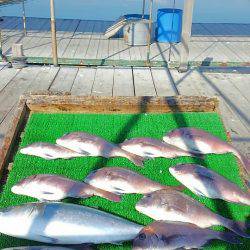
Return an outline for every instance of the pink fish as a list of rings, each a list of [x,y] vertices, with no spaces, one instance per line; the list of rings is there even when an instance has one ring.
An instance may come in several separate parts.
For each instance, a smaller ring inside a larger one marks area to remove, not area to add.
[[[165,142],[173,145],[189,152],[201,154],[220,154],[231,153],[235,155],[239,159],[243,165],[245,170],[248,175],[250,174],[250,160],[245,157],[235,148],[230,144],[214,136],[209,133],[199,129],[193,128],[179,128],[181,129],[176,129],[170,132],[163,137],[163,139]]]
[[[25,195],[36,198],[43,201],[59,201],[68,197],[77,198],[87,198],[93,196],[99,196],[108,199],[112,201],[119,202],[121,198],[117,195],[97,188],[83,182],[75,181],[67,178],[63,176],[56,175],[42,174],[34,175],[26,178],[22,180],[18,183],[13,186],[11,190],[14,194]]]
[[[144,158],[138,156],[134,154],[128,152],[122,149],[116,145],[103,139],[103,138],[97,136],[82,132],[74,132],[65,135],[62,137],[56,140],[57,144],[74,151],[80,154],[91,156],[101,156],[106,158],[117,157],[124,157],[128,159],[138,166],[143,166],[143,164]]]

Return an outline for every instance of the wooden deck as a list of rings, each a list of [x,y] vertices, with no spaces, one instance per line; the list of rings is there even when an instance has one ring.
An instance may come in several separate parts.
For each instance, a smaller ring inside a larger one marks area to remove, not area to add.
[[[92,95],[115,96],[172,96],[180,94],[183,95],[199,95],[216,96],[220,98],[221,102],[220,107],[223,119],[229,132],[231,133],[234,145],[246,154],[250,155],[250,88],[246,86],[250,81],[250,74],[220,73],[211,73],[196,69],[190,71],[184,74],[180,74],[175,70],[170,70],[166,68],[140,68],[130,67],[126,68],[110,67],[81,68],[75,67],[64,67],[58,68],[46,66],[33,66],[20,70],[9,68],[0,68],[0,145],[13,117],[18,100],[22,93],[41,90],[62,91],[71,92],[72,95]]]
[[[106,29],[114,22],[110,21],[93,21],[85,20],[57,19],[58,55],[60,58],[81,59],[123,60],[132,61],[142,61],[146,60],[146,46],[129,47],[125,45],[120,32],[116,38],[106,39],[103,34]],[[190,61],[195,62],[245,63],[250,65],[250,24],[206,24],[194,23],[192,31],[192,37],[190,45]],[[11,47],[13,43],[23,43],[25,55],[29,57],[51,57],[50,19],[41,18],[27,18],[27,25],[28,35],[24,36],[22,30],[22,19],[18,17],[4,17],[4,21],[0,23],[0,27],[3,31],[3,52],[8,55],[11,54]],[[151,61],[166,61],[179,62],[180,44],[173,44],[170,50],[170,44],[166,43],[158,43],[154,42],[151,46]]]

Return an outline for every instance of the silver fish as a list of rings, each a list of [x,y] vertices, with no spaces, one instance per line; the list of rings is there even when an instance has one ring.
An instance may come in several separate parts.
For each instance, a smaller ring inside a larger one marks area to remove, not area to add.
[[[174,158],[184,156],[194,156],[194,154],[188,152],[174,146],[153,138],[133,138],[135,139],[130,139],[125,141],[119,145],[121,148],[131,153],[133,153],[142,157],[151,158],[161,157],[166,158]]]
[[[43,158],[47,160],[64,159],[69,159],[77,157],[83,157],[84,155],[73,151],[69,149],[63,147],[59,145],[49,144],[51,143],[36,142],[38,143],[34,143],[22,148],[20,151],[22,154],[36,156]]]
[[[112,143],[107,141],[100,137],[86,133],[82,132],[75,132],[64,135],[63,137],[62,137],[56,140],[56,143],[64,147],[68,148],[81,154],[84,154],[90,156],[101,156],[106,158],[115,157],[124,157],[128,159],[134,163],[134,164],[139,166],[143,166],[143,163],[144,159],[134,154],[132,154],[124,150]]]
[[[119,167],[105,167],[92,172],[88,175],[84,181],[89,184],[96,187],[119,195],[124,194],[145,194],[161,189],[172,189],[183,190],[183,186],[166,186],[159,183],[151,180],[131,170]]]
[[[87,198],[93,196],[99,196],[108,199],[112,201],[118,202],[120,201],[120,197],[114,194],[97,188],[85,183],[77,181],[72,180],[62,176],[54,175],[41,174],[39,175],[34,175],[29,177],[22,180],[11,188],[11,191],[16,194],[25,195],[39,199],[41,201],[59,201],[68,197],[79,198]]]
[[[250,193],[245,192],[236,185],[217,173],[202,166],[194,164],[181,164],[174,167],[169,168],[170,173],[179,181],[197,195],[206,197],[214,199],[221,199],[230,202],[242,204],[246,205],[250,205]]]
[[[158,250],[191,249],[200,249],[206,244],[212,240],[221,240],[227,242],[231,244],[240,244],[240,241],[236,238],[234,234],[230,233],[221,232],[213,231],[209,229],[203,229],[196,226],[192,224],[175,222],[170,223],[162,221],[156,221],[142,229],[138,236],[134,239],[133,244],[133,250]]]
[[[245,157],[236,149],[230,144],[214,136],[209,133],[199,129],[193,128],[179,128],[181,129],[176,129],[170,132],[162,138],[165,142],[173,145],[187,151],[200,154],[218,154],[231,153],[235,155],[242,163],[246,172],[246,173],[250,174],[250,160]]]
[[[226,218],[214,213],[197,201],[186,195],[180,192],[173,190],[159,190],[154,192],[143,197],[136,205],[136,210],[156,220],[192,223],[202,228],[208,228],[212,226],[216,226],[220,225],[225,227],[231,230],[237,234],[243,237],[250,238],[250,236],[245,232],[247,228],[243,222],[236,222]]]
[[[52,244],[78,244],[91,243],[95,244],[106,243],[120,243],[120,242],[133,240],[142,228],[143,227],[124,219],[102,211],[91,208],[73,204],[50,202],[52,203],[28,203],[23,205],[1,209],[0,212],[0,232],[7,235],[14,237]]]

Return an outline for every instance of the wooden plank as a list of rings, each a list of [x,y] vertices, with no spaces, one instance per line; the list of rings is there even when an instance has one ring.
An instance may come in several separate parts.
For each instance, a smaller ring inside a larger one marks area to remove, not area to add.
[[[168,68],[151,68],[151,72],[154,83],[155,89],[156,87],[156,92],[158,96],[172,96],[177,95],[179,94],[177,89],[176,89],[174,81],[172,77]]]
[[[54,91],[59,91],[66,92],[71,90],[73,84],[77,74],[79,68],[61,67],[54,81],[49,90]]]
[[[8,113],[18,100],[20,95],[22,95],[33,82],[37,74],[39,73],[40,69],[39,67],[27,67],[29,68],[25,68],[18,72],[18,73],[11,81],[0,93],[0,104],[1,102],[0,111],[0,119],[1,123]]]
[[[82,58],[84,59],[86,55],[90,42],[94,27],[94,22],[90,21],[89,21],[85,24],[84,22],[84,27],[83,32],[79,34],[79,38],[82,40],[79,43],[79,45],[75,53],[74,58]],[[79,25],[79,26],[82,25],[82,20]]]
[[[79,68],[79,70],[76,77],[73,85],[71,90],[71,94],[74,95],[83,95],[81,96],[91,95],[91,93],[93,85],[95,78],[96,72],[96,68]]]
[[[154,84],[151,73],[149,68],[133,68],[134,81],[135,91],[135,95],[138,96],[155,96],[156,94],[156,92]]]
[[[178,73],[178,71],[174,69],[171,69],[170,71],[171,77],[172,77],[179,94],[182,95],[192,96],[193,95],[200,95],[199,91],[196,88],[194,84],[195,80],[196,82],[197,80],[193,73],[194,71],[195,70],[191,70],[184,74]]]
[[[214,98],[185,96],[165,97],[113,97],[111,98],[107,96],[88,96],[84,97],[80,96],[62,95],[48,95],[48,93],[43,94],[29,95],[26,104],[32,112],[52,113],[57,112],[89,113],[134,113],[147,112],[151,113],[180,112],[217,112],[218,106],[218,99]]]
[[[1,96],[1,92],[11,80],[12,79],[14,78],[19,71],[18,69],[9,68],[5,67],[7,68],[2,69],[0,73],[1,77],[0,86],[0,94]]]
[[[2,177],[3,172],[6,167],[7,164],[10,163],[10,159],[11,159],[14,147],[15,147],[16,141],[18,141],[18,137],[20,136],[21,128],[24,124],[25,120],[25,116],[27,115],[27,110],[25,102],[25,100],[21,100],[18,106],[16,115],[15,115],[14,119],[10,125],[10,128],[4,138],[3,144],[0,150],[0,176]]]
[[[233,140],[233,145],[237,147],[242,152],[246,154],[249,153],[249,148],[250,144],[247,140],[249,133],[249,129],[244,125],[231,108],[225,100],[223,99],[221,94],[217,91],[216,86],[217,82],[221,81],[225,84],[224,80],[220,79],[220,75],[216,74],[205,74],[198,71],[193,72],[195,80],[193,83],[200,95],[217,96],[220,100],[219,107],[220,113],[222,118],[225,123],[226,127],[230,132],[232,136]],[[246,140],[238,141],[237,138],[246,138]]]
[[[96,73],[95,78],[92,90],[92,95],[101,96],[112,96],[113,87],[114,69],[109,67],[98,67]]]
[[[114,81],[113,92],[113,96],[134,96],[135,94],[134,90],[133,75],[132,68],[130,67],[128,68],[115,68],[114,73]]]
[[[228,79],[234,86],[236,88],[240,91],[241,95],[250,102],[250,88],[245,85],[250,82],[250,75],[248,74],[227,74]]]

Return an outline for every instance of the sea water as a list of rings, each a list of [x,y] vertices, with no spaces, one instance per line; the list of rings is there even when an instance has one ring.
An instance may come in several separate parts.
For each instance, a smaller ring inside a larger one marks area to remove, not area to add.
[[[141,13],[143,0],[55,0],[56,8],[56,18],[63,18],[80,19],[89,20],[114,20],[124,14],[137,13]],[[194,18],[194,22],[208,23],[212,23],[216,22],[221,23],[250,23],[250,0],[195,0]],[[25,4],[26,8],[26,15],[32,17],[50,17],[49,6],[49,0],[27,0]],[[183,8],[183,0],[154,0],[154,20],[156,16],[156,12],[158,8],[170,8],[174,6],[178,8]],[[0,7],[0,16],[22,16],[22,4],[14,4],[6,7]],[[150,0],[146,0],[147,4]]]

